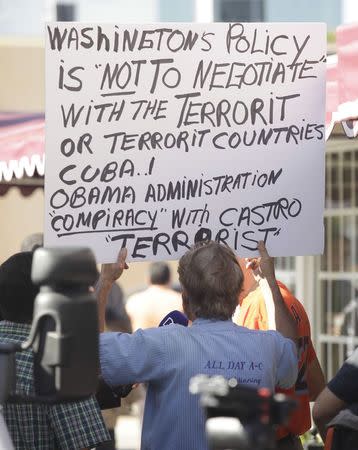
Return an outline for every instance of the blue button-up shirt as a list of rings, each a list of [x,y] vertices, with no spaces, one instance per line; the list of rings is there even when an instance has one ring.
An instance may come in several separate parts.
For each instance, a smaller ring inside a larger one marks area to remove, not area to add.
[[[123,333],[103,333],[100,339],[100,357],[102,374],[107,383],[113,386],[138,382],[148,383],[148,387],[142,433],[142,450],[204,450],[208,449],[204,431],[204,417],[198,401],[198,397],[190,394],[188,389],[190,378],[198,374],[221,375],[227,378],[237,377],[239,383],[256,387],[266,387],[272,389],[276,386],[287,388],[293,385],[297,376],[297,356],[294,343],[273,331],[253,331],[236,325],[231,321],[219,321],[196,319],[191,327],[186,328],[180,325],[175,325],[138,331],[132,335]]]

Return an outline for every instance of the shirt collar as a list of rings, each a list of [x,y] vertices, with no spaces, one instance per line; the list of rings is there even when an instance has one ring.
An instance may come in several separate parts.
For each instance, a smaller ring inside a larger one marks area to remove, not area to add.
[[[203,318],[198,318],[193,321],[192,326],[208,326],[221,327],[221,326],[225,327],[229,326],[234,324],[233,323],[232,319],[226,320],[209,319]]]

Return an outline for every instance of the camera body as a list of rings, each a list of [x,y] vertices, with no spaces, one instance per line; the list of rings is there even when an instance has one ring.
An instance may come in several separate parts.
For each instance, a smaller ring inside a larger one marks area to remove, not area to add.
[[[0,344],[0,448],[10,450],[14,449],[2,412],[1,406],[6,402],[25,403],[56,403],[79,400],[94,394],[97,388],[99,369],[99,346],[97,302],[90,290],[97,278],[96,262],[92,252],[85,248],[38,248],[34,254],[32,264],[32,282],[40,286],[40,291],[35,300],[32,326],[28,340],[20,344]],[[30,349],[33,350],[35,395],[23,396],[16,394],[16,362],[15,353]]]
[[[275,426],[285,424],[289,418],[289,414],[296,406],[296,402],[282,394],[274,394],[267,388],[255,389],[251,387],[239,385],[235,378],[228,380],[221,376],[209,377],[205,375],[199,375],[191,379],[190,386],[190,393],[200,395],[200,402],[206,414],[206,430],[209,446],[212,450],[267,450],[276,448],[275,435]]]
[[[99,370],[99,349],[97,304],[94,296],[89,289],[95,283],[97,276],[96,262],[93,253],[87,248],[38,248],[34,254],[32,269],[32,279],[34,283],[40,286],[40,291],[35,300],[32,327],[29,340],[25,345],[31,345],[34,352],[34,367],[35,391],[37,396],[60,401],[73,400],[87,397],[95,392],[97,387]]]

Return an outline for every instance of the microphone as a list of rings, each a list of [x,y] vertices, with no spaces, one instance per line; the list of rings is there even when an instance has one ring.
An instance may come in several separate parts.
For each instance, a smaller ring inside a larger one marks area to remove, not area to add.
[[[174,310],[167,314],[161,321],[159,325],[159,327],[175,324],[178,324],[183,326],[186,327],[188,326],[188,319],[184,314],[177,310]]]

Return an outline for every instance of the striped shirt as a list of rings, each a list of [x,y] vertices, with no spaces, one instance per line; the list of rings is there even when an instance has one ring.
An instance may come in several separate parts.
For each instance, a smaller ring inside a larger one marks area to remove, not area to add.
[[[285,388],[292,386],[297,378],[297,354],[294,343],[273,331],[253,331],[236,325],[231,321],[220,321],[197,319],[190,328],[175,325],[138,331],[131,335],[123,333],[103,333],[100,338],[100,356],[102,373],[107,383],[113,385],[141,382],[148,383],[148,387],[143,424],[141,450],[207,450],[207,444],[204,432],[204,419],[197,397],[190,394],[188,389],[190,379],[197,374],[221,375],[227,378],[237,377],[239,383],[255,387],[265,387],[273,389],[276,385]]]
[[[86,400],[54,405],[10,403],[4,405],[4,417],[15,448],[19,450],[75,450],[93,447],[102,442],[108,441],[110,437],[105,427],[97,401],[93,397]],[[16,393],[23,396],[34,395],[33,366],[33,355],[31,349],[16,354]],[[5,321],[0,321],[0,343],[21,343],[27,339],[30,331],[30,325],[16,323]]]

